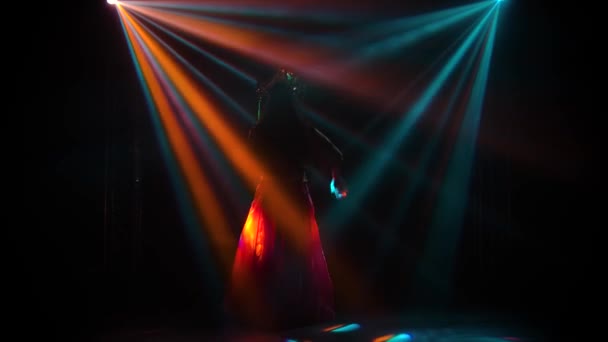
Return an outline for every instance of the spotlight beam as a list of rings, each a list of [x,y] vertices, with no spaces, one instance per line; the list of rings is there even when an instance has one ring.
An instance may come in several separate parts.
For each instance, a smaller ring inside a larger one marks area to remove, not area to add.
[[[257,81],[254,77],[233,65],[225,61],[205,50],[188,40],[173,32],[144,16],[136,12],[134,15],[150,24],[184,45],[207,58],[223,68],[227,69],[229,71],[251,85],[255,85]]]
[[[377,46],[390,41],[394,41],[400,38],[407,42],[409,37],[421,36],[427,31],[432,31],[438,26],[443,26],[439,23],[448,23],[457,20],[468,13],[472,14],[476,13],[492,4],[494,0],[489,0],[479,3],[470,4],[419,15],[412,17],[407,17],[372,25],[365,26],[355,31],[351,31],[344,34],[343,45],[348,46],[361,47],[365,50],[370,49],[369,44],[373,46]]]
[[[256,186],[259,180],[259,175],[264,174],[263,167],[253,156],[248,149],[248,145],[242,141],[241,136],[232,131],[226,123],[221,120],[222,115],[205,93],[198,90],[186,72],[182,69],[178,65],[145,30],[135,21],[127,9],[120,6],[121,17],[132,27],[133,34],[138,34],[140,40],[144,42],[149,53],[166,75],[168,75],[177,90],[194,113],[220,147],[230,162],[252,188]],[[338,265],[335,270],[341,279],[345,279],[348,286],[347,297],[367,299],[369,292],[363,289],[352,267],[345,263],[341,259],[335,259]],[[276,199],[283,215],[278,216],[278,225],[285,228],[290,222],[294,222],[294,207],[283,193],[282,195],[279,188],[269,187],[269,198]],[[304,239],[298,239],[298,232],[285,231],[286,235],[296,244]],[[147,82],[153,84],[156,82]]]
[[[387,226],[389,230],[383,234],[375,250],[379,252],[374,258],[377,263],[382,263],[387,254],[391,252],[395,246],[396,240],[395,235],[415,198],[416,192],[426,180],[426,176],[427,170],[432,159],[435,155],[442,135],[456,106],[458,100],[462,98],[462,91],[467,80],[469,80],[471,72],[484,40],[478,39],[471,55],[453,91],[446,107],[443,111],[437,128],[431,139],[428,147],[426,147],[415,170],[412,175],[409,188],[405,191],[398,202],[401,203],[398,208],[394,210]]]
[[[465,20],[473,15],[478,13],[486,7],[484,3],[484,6],[477,6],[464,11],[461,11],[443,19],[426,24],[413,30],[398,34],[387,39],[374,43],[363,48],[356,54],[355,61],[359,63],[367,61],[372,58],[376,58],[381,55],[387,55],[399,49],[412,45],[425,39],[441,30],[446,30],[451,26]]]
[[[148,64],[153,71],[148,71],[148,85],[152,90],[160,114],[162,122],[173,148],[174,153],[178,159],[195,204],[207,226],[214,230],[210,235],[214,240],[216,251],[224,251],[231,246],[232,238],[228,232],[230,231],[223,210],[216,199],[207,175],[204,169],[200,167],[195,153],[187,136],[173,112],[170,98],[161,94],[166,93],[171,94],[173,93],[161,90],[163,85],[168,86],[168,78],[162,75],[162,71],[159,66],[153,66],[154,58],[150,56]],[[142,50],[147,50],[140,36],[138,36]],[[145,64],[143,68],[145,74],[147,68]],[[151,56],[150,52],[146,54]]]
[[[470,99],[455,146],[454,151],[449,162],[446,176],[440,189],[437,205],[435,209],[427,243],[417,268],[414,289],[424,292],[431,286],[439,290],[433,297],[438,301],[447,302],[451,285],[454,256],[461,232],[471,178],[470,176],[476,148],[476,143],[491,59],[500,7],[497,7],[486,42],[479,68],[477,72]]]
[[[339,11],[323,11],[307,9],[281,8],[277,8],[276,4],[255,6],[249,4],[237,5],[214,4],[195,2],[191,3],[185,2],[140,1],[122,1],[128,4],[145,7],[204,13],[212,15],[236,15],[242,17],[246,17],[288,20],[294,20],[305,21],[309,23],[332,24],[349,24],[361,22],[368,19],[367,15],[355,12],[350,13],[343,10]]]
[[[201,21],[212,22],[220,24],[227,25],[244,30],[268,34],[287,39],[296,39],[300,42],[305,42],[319,44],[329,44],[332,40],[326,37],[318,37],[314,35],[302,33],[298,31],[291,31],[267,25],[248,23],[240,20],[230,19],[203,14],[199,14],[170,10],[165,10],[166,13],[171,13],[188,17]]]
[[[222,213],[223,211],[215,199],[214,195],[211,191],[206,176],[201,168],[197,167],[196,158],[178,123],[174,118],[169,100],[164,94],[161,86],[163,82],[156,74],[146,55],[144,44],[141,40],[141,36],[136,34],[132,21],[127,21],[129,39],[133,44],[135,55],[146,85],[153,101],[168,142],[184,177],[200,218],[214,231],[209,236],[215,252],[224,267],[228,264],[230,256],[224,251],[231,246],[232,240],[228,234],[228,226]],[[124,18],[125,12],[118,8]]]
[[[478,37],[493,10],[490,10],[481,20],[474,30],[462,44],[459,49],[455,52],[422,95],[404,117],[402,121],[389,135],[377,153],[359,169],[353,178],[351,193],[348,206],[336,206],[328,212],[327,217],[330,226],[335,229],[332,235],[336,236],[343,228],[344,220],[349,217],[349,213],[359,208],[367,195],[382,173],[400,144],[409,134],[431,102],[460,62],[469,48]]]
[[[474,23],[460,35],[430,64],[411,81],[407,86],[391,99],[390,103],[386,106],[386,110],[391,110],[401,102],[404,96],[426,77],[433,70],[435,70],[437,65],[444,61],[446,55],[451,51],[457,48],[458,44],[465,39],[467,35],[474,31],[474,30],[478,23]],[[371,130],[375,128],[380,121],[381,117],[379,116],[373,118],[363,131],[361,135],[364,135]],[[408,170],[404,163],[400,163],[401,168]]]
[[[176,59],[199,79],[220,98],[238,113],[241,118],[249,124],[253,124],[255,120],[253,116],[238,103],[228,95],[218,86],[206,76],[197,69],[183,57],[166,43],[165,41],[149,30],[147,32],[153,37]],[[153,24],[148,18],[141,17],[146,21]]]
[[[255,188],[259,181],[259,176],[265,174],[265,168],[253,155],[244,141],[222,118],[221,112],[212,102],[210,97],[204,92],[199,91],[187,72],[181,68],[163,49],[161,45],[152,39],[130,16],[126,14],[137,32],[144,38],[146,45],[159,63],[162,68],[170,77],[177,89],[209,133],[213,137],[228,159],[244,178],[251,188]],[[290,227],[290,223],[297,222],[299,218],[297,210],[288,197],[280,188],[268,186],[268,200],[276,201],[275,205],[281,208],[277,223],[278,227]],[[298,230],[286,229],[285,233],[298,249],[304,248],[305,239],[299,235],[306,233]]]
[[[176,106],[176,115],[181,117],[184,125],[189,131],[192,142],[195,146],[198,146],[204,155],[201,162],[210,161],[214,161],[211,163],[205,163],[205,168],[211,170],[214,176],[213,179],[218,179],[223,189],[222,193],[240,194],[244,192],[237,190],[237,185],[241,182],[233,173],[231,168],[227,164],[225,158],[214,146],[213,142],[208,138],[208,134],[195,118],[192,112],[169,79],[166,76],[162,78],[166,80],[167,88],[166,93],[169,94]],[[146,32],[156,39],[168,51],[187,68],[191,71],[218,95],[232,106],[241,111],[241,115],[252,124],[253,120],[250,114],[248,117],[243,108],[233,100],[210,80],[197,70],[187,61],[159,37],[149,30]],[[146,28],[135,16],[134,18],[142,27]],[[237,198],[236,195],[230,198]]]
[[[219,260],[223,270],[230,270],[231,253],[229,251],[233,250],[233,246],[218,246],[218,241],[222,240],[222,236],[218,234],[219,225],[210,221],[214,215],[219,213],[205,212],[202,218],[204,222],[207,222],[208,235],[211,241],[212,248]],[[134,24],[133,18],[128,17],[128,13],[122,12],[123,18],[128,21],[128,25],[131,29],[130,35],[137,37],[132,41],[136,40],[140,42],[140,50],[146,49],[151,64],[154,58],[144,42],[145,38],[141,36],[142,31],[137,32],[138,28]],[[192,199],[195,205],[199,205],[199,213],[205,210],[214,210],[213,202],[200,202],[197,193],[205,192],[209,192],[209,188],[203,189],[191,189],[193,193]],[[162,107],[157,107],[159,114],[170,114],[164,117],[170,119],[171,115],[170,111],[162,110],[168,108],[166,98],[163,98],[161,93],[156,92],[158,96],[154,96],[157,105]],[[147,81],[154,81],[154,72],[150,72],[152,65],[147,63],[146,58],[144,57],[139,59],[143,68],[144,74],[151,76]],[[249,296],[246,298],[242,298],[243,305],[258,307],[264,310],[263,303],[256,302],[257,296]],[[148,82],[151,91],[158,90],[158,83],[152,83]],[[253,284],[249,284],[250,294],[260,290]],[[196,164],[184,165],[183,160],[178,163],[185,169],[195,167]],[[188,181],[192,180],[192,173],[184,172],[185,180]],[[209,273],[209,263],[205,262],[203,266],[203,272]],[[167,122],[163,122],[163,126],[170,132],[173,126],[167,126]],[[200,252],[202,244],[198,244],[195,250]],[[221,290],[216,282],[217,293],[221,293]],[[202,260],[213,260],[208,257]],[[181,153],[177,153],[178,161]],[[198,176],[199,181],[204,180]],[[213,299],[221,298],[220,295]],[[201,204],[205,205],[201,208]],[[170,139],[172,134],[169,134]],[[194,180],[198,179],[195,176]]]
[[[384,101],[386,96],[385,88],[388,75],[384,75],[387,79],[382,79],[383,75],[367,70],[347,70],[326,66],[328,60],[334,60],[338,57],[335,52],[313,44],[307,44],[265,33],[247,30],[216,22],[208,22],[175,13],[167,13],[161,10],[124,4],[123,6],[140,13],[159,22],[164,23],[176,29],[196,36],[206,41],[242,54],[263,63],[289,68],[300,74],[303,78],[326,84],[355,95],[360,99]]]

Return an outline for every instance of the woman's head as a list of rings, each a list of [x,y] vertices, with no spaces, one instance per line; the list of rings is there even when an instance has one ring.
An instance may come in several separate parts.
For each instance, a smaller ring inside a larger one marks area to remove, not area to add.
[[[293,91],[297,90],[297,78],[293,72],[288,70],[284,68],[282,68],[275,72],[268,82],[266,82],[258,89],[262,92],[267,92],[271,89],[278,85],[287,85],[292,88]]]
[[[297,87],[295,83],[296,79],[294,74],[281,68],[265,86],[261,87],[259,92],[261,99],[261,119],[284,120],[297,115],[297,110],[295,104]]]

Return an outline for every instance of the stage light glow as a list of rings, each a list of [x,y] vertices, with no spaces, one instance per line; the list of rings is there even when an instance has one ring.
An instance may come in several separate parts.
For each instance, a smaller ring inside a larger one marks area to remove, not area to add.
[[[475,25],[456,51],[451,56],[428,86],[403,116],[403,120],[399,122],[388,135],[382,144],[382,148],[375,154],[353,175],[351,184],[357,186],[358,191],[352,194],[349,206],[335,206],[326,213],[326,225],[334,227],[333,235],[337,236],[344,227],[345,220],[355,208],[359,207],[389,164],[395,152],[406,138],[410,137],[414,128],[437,96],[465,57],[467,52],[480,35],[487,21],[489,21],[494,9],[493,6]]]
[[[327,327],[322,330],[324,332],[329,332],[335,329],[345,326],[345,324],[337,324],[339,325],[335,325]]]
[[[257,184],[259,180],[258,174],[262,173],[263,166],[245,153],[239,153],[246,149],[227,147],[231,145],[244,146],[220,119],[219,111],[207,102],[206,96],[188,90],[195,88],[195,84],[177,64],[171,51],[163,50],[164,45],[156,40],[155,36],[150,34],[150,30],[142,26],[140,21],[135,19],[132,13],[128,13],[127,9],[142,9],[129,1],[106,0],[109,4],[116,5],[130,45],[136,46],[135,61],[136,65],[146,70],[139,74],[145,88],[151,92],[151,105],[155,107],[154,113],[161,118],[175,122],[167,110],[168,100],[173,100],[174,96],[168,99],[168,93],[181,94],[179,103],[184,102],[199,118],[206,128],[211,127],[212,137],[218,140],[223,150],[230,158],[230,162],[237,166],[241,174],[250,185]],[[356,280],[352,266],[340,263],[339,272],[341,278],[351,279],[345,283],[350,284],[352,294],[347,294],[354,299],[363,297],[368,301],[362,294],[367,293]],[[176,159],[177,172],[180,166],[191,170],[199,163],[181,159],[183,152],[177,153],[169,148],[175,143],[169,140],[167,149],[179,156],[169,156]],[[288,200],[277,200],[281,203],[282,211],[286,215],[280,215],[279,219],[286,225],[293,220],[286,216],[293,216],[294,211]],[[172,133],[170,138],[180,138],[180,134],[174,134],[173,123],[170,130],[163,126],[166,122],[159,120],[159,126]],[[280,191],[271,189],[272,197],[284,198]],[[200,185],[191,186],[188,181],[191,176],[186,175],[185,186],[199,189]],[[213,245],[218,238],[215,231],[210,233]],[[195,209],[199,209],[198,196],[194,196]],[[213,219],[212,214],[203,215],[202,220]],[[159,83],[165,84],[165,88],[159,88]],[[295,236],[294,240],[302,240]],[[184,181],[180,178],[176,182]],[[156,76],[153,71],[158,71]],[[217,226],[215,223],[209,226]]]
[[[411,336],[411,335],[406,333],[402,333],[394,336],[387,340],[387,342],[407,341],[410,341],[412,337]]]
[[[345,326],[344,326],[331,330],[331,332],[335,333],[348,332],[356,330],[360,328],[360,325],[355,323],[351,324],[349,324]]]

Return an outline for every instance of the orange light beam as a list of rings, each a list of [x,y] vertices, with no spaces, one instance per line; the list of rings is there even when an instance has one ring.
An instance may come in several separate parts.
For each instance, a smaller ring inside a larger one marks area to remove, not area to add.
[[[345,324],[336,324],[338,325],[333,325],[325,328],[324,327],[323,332],[328,332],[341,327],[347,325]]]
[[[159,9],[140,6],[130,3],[124,6],[143,15],[181,31],[193,35],[217,45],[248,56],[264,63],[288,68],[293,70],[305,78],[320,82],[355,95],[359,98],[380,101],[388,100],[386,85],[394,83],[391,75],[371,69],[358,68],[354,69],[340,62],[338,53],[317,45],[308,43],[266,32],[260,32],[245,28],[232,26],[226,23],[207,21],[181,13],[174,13]]]
[[[221,215],[221,208],[214,197],[202,169],[198,166],[194,154],[185,137],[179,130],[179,123],[172,114],[169,102],[162,89],[150,63],[146,59],[142,47],[137,43],[136,55],[153,98],[157,107],[171,143],[180,165],[182,166],[196,205],[210,230],[209,234],[213,244],[214,251],[219,257],[224,270],[230,270],[234,247],[232,243],[233,239],[225,233],[229,231],[225,218]],[[254,294],[262,291],[254,283],[249,282],[245,284],[237,284],[247,289],[245,297],[239,297],[240,305],[252,315],[254,319],[263,321],[267,319],[265,304]],[[134,28],[136,32],[128,31],[130,40],[137,42],[134,36],[137,34],[144,42],[150,52],[150,44],[156,46],[157,42],[150,39],[148,35],[125,10],[122,14],[131,25],[126,25]],[[156,55],[152,53],[159,64],[163,64],[159,58],[169,59],[164,55]]]
[[[216,108],[206,94],[200,91],[192,80],[188,77],[188,73],[181,69],[177,63],[130,17],[131,22],[161,66],[170,77],[177,89],[199,118],[209,133],[216,141],[229,160],[252,188],[257,185],[260,175],[265,174],[263,165],[255,159],[247,144],[245,144],[240,136],[233,132],[230,126],[222,120],[220,111]],[[289,227],[300,220],[297,211],[287,195],[283,194],[280,188],[268,186],[268,196],[276,205],[282,214],[277,217],[279,227]],[[350,279],[347,283],[353,286],[359,283],[356,279],[355,272],[338,261],[340,271],[342,279]],[[305,232],[288,230],[286,234],[297,248],[301,248],[305,240]],[[359,289],[353,296],[362,294]],[[125,11],[125,16],[131,15]]]
[[[200,217],[206,224],[206,228],[210,230],[207,235],[210,239],[215,253],[220,259],[222,266],[228,266],[232,257],[230,252],[233,245],[228,223],[223,214],[223,210],[216,199],[211,187],[204,172],[200,167],[194,152],[174,115],[167,97],[164,93],[159,80],[146,57],[143,49],[129,25],[125,25],[129,38],[133,44],[136,56],[158,112],[169,141],[189,188],[195,206]],[[133,25],[133,22],[124,9],[119,6],[119,13]]]
[[[256,186],[261,175],[265,174],[263,165],[255,159],[249,148],[227,123],[222,120],[222,114],[214,105],[208,95],[200,91],[196,84],[171,56],[125,11],[125,16],[145,43],[149,50],[172,81],[175,87],[180,93],[212,137],[217,141],[220,148],[252,188]],[[289,197],[276,187],[267,186],[268,199],[274,202],[283,214],[277,217],[279,225],[287,227],[300,220],[294,205],[290,203]],[[287,234],[292,236],[291,241],[296,244],[304,243],[304,232],[289,230]]]

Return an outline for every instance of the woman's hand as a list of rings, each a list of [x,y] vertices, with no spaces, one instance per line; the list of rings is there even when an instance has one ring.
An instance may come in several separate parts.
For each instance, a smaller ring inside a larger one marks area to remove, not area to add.
[[[334,195],[336,199],[341,199],[347,196],[348,195],[348,191],[346,187],[346,185],[344,181],[341,177],[332,177],[332,179],[330,183],[330,192]]]

